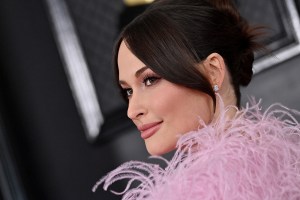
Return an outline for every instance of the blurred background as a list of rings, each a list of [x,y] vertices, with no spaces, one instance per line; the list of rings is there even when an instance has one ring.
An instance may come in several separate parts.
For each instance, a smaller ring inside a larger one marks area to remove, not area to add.
[[[147,160],[148,155],[142,141],[131,123],[126,117],[126,105],[122,101],[115,87],[113,71],[111,65],[113,44],[121,28],[129,22],[149,5],[149,1],[95,0],[2,0],[0,8],[0,113],[0,200],[59,200],[64,199],[81,200],[94,199],[108,200],[121,199],[99,188],[95,194],[91,190],[96,181],[108,172],[127,160]],[[262,1],[236,0],[235,2],[243,15],[253,24],[262,24],[268,27],[269,37],[262,40],[272,52],[267,55],[263,53],[257,54],[257,60],[255,64],[255,75],[249,87],[241,89],[243,106],[251,96],[262,99],[262,106],[266,107],[272,103],[279,102],[291,108],[300,110],[300,34],[299,12],[300,0],[266,0]],[[118,190],[121,184],[114,187]]]

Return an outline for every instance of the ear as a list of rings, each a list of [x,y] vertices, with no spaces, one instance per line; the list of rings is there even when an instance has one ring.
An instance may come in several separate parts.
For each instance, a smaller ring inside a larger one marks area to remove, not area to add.
[[[204,69],[205,72],[212,85],[212,86],[217,85],[220,89],[222,85],[224,80],[226,70],[226,66],[225,62],[223,58],[220,54],[216,53],[212,53],[207,57],[203,63]]]

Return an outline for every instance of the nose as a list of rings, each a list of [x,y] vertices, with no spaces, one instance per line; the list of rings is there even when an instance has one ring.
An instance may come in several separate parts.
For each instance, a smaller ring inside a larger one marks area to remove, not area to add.
[[[146,109],[144,104],[141,98],[137,98],[137,96],[133,95],[132,95],[131,99],[130,99],[128,104],[127,115],[131,120],[138,119],[142,116],[146,114]]]

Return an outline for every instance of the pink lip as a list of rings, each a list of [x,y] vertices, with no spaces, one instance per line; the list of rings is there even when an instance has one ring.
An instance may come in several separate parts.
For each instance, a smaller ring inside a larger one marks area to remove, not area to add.
[[[162,122],[153,122],[155,123],[151,123],[140,126],[138,126],[138,130],[141,132],[141,137],[144,139],[146,139],[150,137],[156,133],[159,129]]]

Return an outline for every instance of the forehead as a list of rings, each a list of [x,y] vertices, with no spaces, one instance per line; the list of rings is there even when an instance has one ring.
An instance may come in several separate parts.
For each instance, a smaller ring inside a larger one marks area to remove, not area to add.
[[[123,63],[125,58],[129,55],[131,54],[131,53],[126,44],[124,41],[125,40],[123,40],[120,45],[118,51],[118,65],[122,64]]]
[[[118,65],[119,75],[119,79],[122,79],[123,77],[136,72],[138,69],[145,66],[144,63],[139,60],[129,49],[124,41],[122,41],[119,48],[118,55]]]

